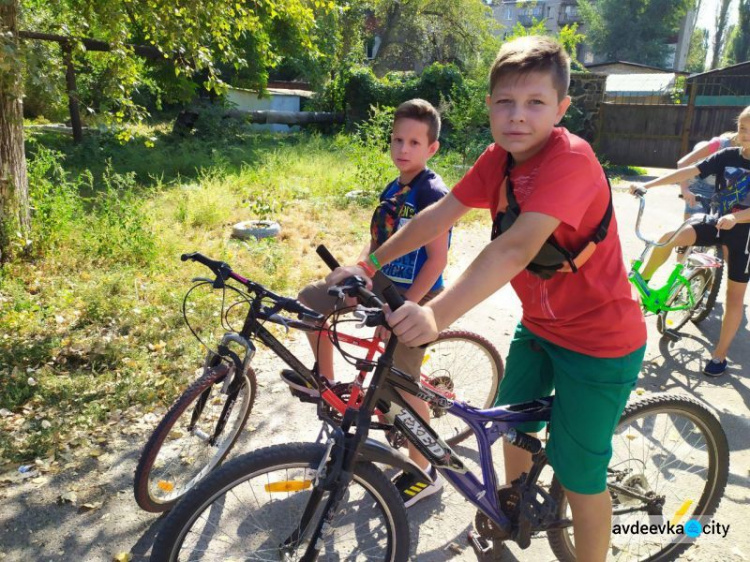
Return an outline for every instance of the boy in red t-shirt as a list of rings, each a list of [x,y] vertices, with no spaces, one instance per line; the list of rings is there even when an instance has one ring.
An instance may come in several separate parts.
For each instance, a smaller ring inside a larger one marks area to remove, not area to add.
[[[646,331],[641,311],[630,294],[615,220],[611,213],[611,194],[603,171],[587,142],[556,126],[568,109],[569,58],[557,41],[541,37],[524,37],[504,44],[490,72],[490,94],[486,99],[494,142],[449,194],[419,215],[371,255],[369,261],[375,268],[441,235],[472,208],[488,208],[495,219],[491,241],[453,286],[424,306],[409,302],[387,317],[400,341],[414,347],[434,340],[439,332],[510,281],[523,304],[523,317],[512,342],[497,400],[498,405],[529,400],[555,392],[547,454],[572,508],[577,560],[605,560],[611,531],[611,500],[606,488],[606,469],[612,453],[611,438],[638,375],[645,349]],[[507,483],[517,478],[531,467],[531,454],[506,443],[504,451]],[[550,269],[550,255],[565,255]],[[539,431],[538,425],[525,430]]]

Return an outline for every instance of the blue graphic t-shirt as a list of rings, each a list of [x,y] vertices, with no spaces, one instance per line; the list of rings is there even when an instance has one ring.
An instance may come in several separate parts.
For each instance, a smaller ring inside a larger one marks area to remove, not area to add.
[[[371,238],[378,246],[382,244],[417,214],[446,195],[448,191],[441,177],[429,169],[425,169],[412,180],[409,185],[401,185],[397,179],[391,182],[380,195],[380,202],[373,215],[371,223]],[[398,287],[407,288],[412,285],[427,259],[426,249],[422,247],[383,266],[382,270]],[[435,290],[444,287],[442,274],[430,290]]]
[[[750,208],[750,161],[742,156],[742,150],[739,146],[722,150],[716,153],[697,165],[702,179],[712,175],[716,175],[716,196],[719,206],[720,215],[728,214],[734,209],[743,209]]]

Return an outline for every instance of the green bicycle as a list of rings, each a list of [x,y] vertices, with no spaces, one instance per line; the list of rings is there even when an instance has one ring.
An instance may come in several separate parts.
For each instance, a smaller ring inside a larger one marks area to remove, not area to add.
[[[715,222],[718,217],[713,204],[710,213],[692,216],[666,241],[658,242],[645,238],[640,231],[640,225],[645,206],[644,193],[634,194],[639,200],[639,209],[635,228],[637,237],[646,244],[639,258],[633,261],[628,277],[638,292],[644,314],[657,314],[657,329],[661,334],[674,339],[681,338],[676,332],[689,321],[697,324],[708,317],[716,302],[723,274],[724,261],[715,254],[716,248],[689,247],[682,263],[676,263],[665,284],[660,288],[651,287],[643,277],[641,271],[646,257],[651,248],[669,245],[685,225],[699,221]],[[696,195],[698,200],[711,204],[706,198]]]

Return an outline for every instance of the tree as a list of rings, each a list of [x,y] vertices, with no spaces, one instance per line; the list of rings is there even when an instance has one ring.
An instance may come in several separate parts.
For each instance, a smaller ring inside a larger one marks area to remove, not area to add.
[[[379,25],[381,43],[374,62],[374,69],[379,75],[399,65],[432,62],[453,62],[464,68],[475,64],[485,48],[496,50],[492,32],[496,29],[496,21],[491,16],[491,9],[481,0],[371,0],[370,6]]]
[[[587,31],[586,36],[587,41],[595,51],[610,60],[621,60],[656,66],[664,66],[670,48],[666,40],[678,33],[680,23],[689,9],[695,6],[694,0],[579,0],[578,6]]]
[[[23,92],[18,54],[19,48],[17,36],[17,5],[15,0],[0,0],[0,260],[5,261],[11,256],[10,250],[18,248],[14,242],[20,242],[22,249],[26,247],[26,237],[30,224],[26,168],[23,140],[22,96]]]
[[[708,30],[701,28],[696,28],[692,33],[685,70],[691,73],[699,73],[704,72],[708,50],[708,45],[709,35]]]
[[[732,33],[727,43],[726,54],[725,61],[727,65],[737,64],[743,62],[750,61],[750,0],[739,0],[738,10],[739,10],[737,25],[733,28]]]
[[[717,6],[716,21],[716,29],[712,43],[712,56],[710,66],[711,71],[718,67],[721,56],[726,44],[726,40],[729,32],[728,25],[729,8],[731,4],[732,0],[719,0],[719,5]]]
[[[222,90],[221,65],[230,65],[238,69],[253,64],[255,83],[262,87],[267,77],[267,69],[279,61],[274,42],[277,26],[285,26],[299,43],[299,49],[316,50],[310,39],[316,16],[335,7],[332,0],[261,0],[251,3],[228,0],[216,0],[206,3],[195,0],[173,0],[167,4],[158,0],[62,0],[50,4],[47,0],[20,0],[0,0],[0,54],[0,210],[0,251],[6,260],[16,231],[24,241],[29,227],[28,192],[23,146],[21,103],[23,97],[21,56],[18,46],[18,18],[42,10],[49,10],[48,30],[70,37],[65,49],[72,55],[70,64],[80,63],[86,52],[82,38],[96,39],[110,45],[107,71],[113,76],[111,97],[116,107],[112,115],[118,121],[141,116],[143,111],[132,99],[144,76],[142,61],[134,53],[134,44],[147,44],[157,47],[169,63],[172,74],[178,77],[200,75],[207,90]],[[238,48],[247,37],[252,37],[254,48],[248,52]]]

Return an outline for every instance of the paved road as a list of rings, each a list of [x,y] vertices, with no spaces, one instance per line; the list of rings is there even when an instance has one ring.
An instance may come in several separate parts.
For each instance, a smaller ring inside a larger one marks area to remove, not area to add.
[[[67,472],[36,483],[29,481],[0,488],[0,561],[107,561],[120,552],[132,552],[134,561],[145,560],[161,521],[156,516],[139,511],[132,498],[132,473],[148,429],[158,421],[158,412],[139,423],[119,424],[123,431],[108,442],[105,453],[76,472]],[[665,390],[693,395],[716,408],[729,438],[731,453],[731,471],[728,489],[715,519],[733,525],[727,540],[702,541],[683,557],[687,560],[747,560],[750,555],[750,527],[745,521],[746,505],[750,503],[749,480],[750,457],[749,386],[743,367],[750,366],[750,348],[747,341],[747,327],[743,325],[731,353],[732,369],[721,379],[708,379],[699,373],[711,342],[718,338],[720,321],[716,313],[699,327],[689,325],[681,342],[672,344],[658,338],[653,319],[649,319],[649,345],[640,387],[647,392]],[[448,489],[409,510],[415,561],[477,560],[465,539],[474,517],[474,509],[456,493]],[[250,450],[260,445],[313,438],[318,426],[313,409],[295,404],[278,378],[279,361],[260,353],[257,365],[261,394],[251,417],[249,435],[245,437],[239,450]],[[511,334],[520,317],[520,306],[511,289],[503,289],[457,324],[488,336],[504,354],[507,350]],[[661,188],[649,193],[644,231],[657,233],[680,223],[681,204],[676,198],[677,188]],[[455,233],[449,277],[454,277],[482,247],[489,234],[478,229],[459,228]],[[633,234],[636,200],[622,192],[614,192],[614,204],[627,259],[637,256],[642,247]],[[526,552],[512,546],[502,559],[544,561],[554,559],[544,539],[539,537]],[[59,496],[72,491],[77,493],[76,505],[58,502]],[[475,455],[469,448],[458,449],[470,465]],[[307,346],[299,338],[292,345],[303,352]],[[77,508],[86,502],[96,507],[88,512]],[[723,297],[719,298],[717,314],[722,310]]]

